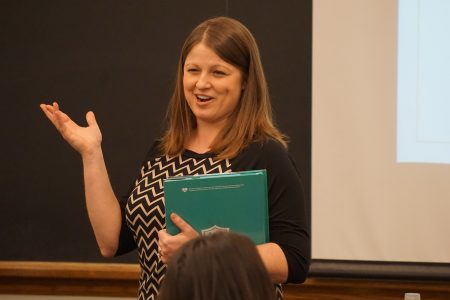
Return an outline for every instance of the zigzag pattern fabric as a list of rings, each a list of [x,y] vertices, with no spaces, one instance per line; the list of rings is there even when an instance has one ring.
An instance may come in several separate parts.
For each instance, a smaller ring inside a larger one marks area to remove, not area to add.
[[[164,199],[163,180],[169,177],[213,173],[226,173],[231,172],[231,165],[229,160],[215,160],[212,158],[200,158],[202,159],[180,155],[175,157],[161,156],[152,159],[144,164],[126,205],[126,220],[128,225],[134,234],[135,240],[139,250],[139,257],[141,269],[141,273],[139,285],[139,300],[152,300],[156,299],[159,287],[163,280],[166,267],[159,258],[158,253],[158,231],[165,228],[165,212]]]

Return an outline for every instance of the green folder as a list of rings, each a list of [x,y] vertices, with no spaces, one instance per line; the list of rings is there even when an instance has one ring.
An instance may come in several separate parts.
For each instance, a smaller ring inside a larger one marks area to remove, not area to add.
[[[248,236],[257,244],[269,242],[268,219],[268,199],[266,170],[247,171],[217,174],[170,177],[164,181],[164,185],[167,232],[172,235],[179,233],[178,229],[169,218],[172,212],[176,213],[201,234],[206,235],[220,230],[237,232]]]

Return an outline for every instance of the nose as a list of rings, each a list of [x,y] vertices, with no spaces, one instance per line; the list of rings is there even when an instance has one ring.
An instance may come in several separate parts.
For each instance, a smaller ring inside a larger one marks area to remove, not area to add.
[[[209,78],[208,75],[209,74],[202,73],[198,78],[198,79],[195,85],[197,89],[206,89],[211,87],[211,83]]]

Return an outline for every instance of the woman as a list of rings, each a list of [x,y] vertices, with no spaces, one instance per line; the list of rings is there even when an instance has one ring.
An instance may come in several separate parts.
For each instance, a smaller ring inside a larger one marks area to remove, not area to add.
[[[158,300],[170,300],[174,299],[183,300],[275,300],[276,294],[267,272],[252,241],[247,237],[239,234],[228,232],[219,232],[206,236],[201,236],[189,241],[180,248],[172,258],[159,293]]]
[[[310,259],[310,240],[305,208],[305,200],[300,177],[286,150],[285,136],[273,125],[268,89],[255,40],[246,27],[234,19],[221,17],[205,21],[195,28],[186,39],[180,55],[176,85],[169,105],[167,117],[167,130],[161,138],[153,144],[144,161],[139,177],[131,189],[129,198],[118,202],[109,181],[101,148],[101,134],[93,113],[89,111],[86,116],[88,127],[80,127],[58,108],[58,104],[48,105],[41,104],[41,108],[67,141],[81,154],[84,172],[86,202],[89,216],[101,252],[106,258],[121,254],[138,247],[141,269],[139,299],[154,299],[164,276],[165,268],[174,253],[186,242],[196,237],[197,233],[177,215],[170,215],[171,219],[180,229],[180,233],[171,237],[165,230],[163,179],[172,176],[263,169],[267,169],[269,193],[269,222],[270,242],[256,247],[273,283],[305,281]]]

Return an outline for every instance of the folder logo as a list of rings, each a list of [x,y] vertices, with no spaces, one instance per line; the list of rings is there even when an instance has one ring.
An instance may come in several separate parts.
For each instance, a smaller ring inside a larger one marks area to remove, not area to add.
[[[206,229],[202,229],[201,232],[203,236],[206,236],[214,233],[217,232],[223,231],[228,232],[230,231],[230,228],[221,227],[216,225],[215,225],[211,227]]]

